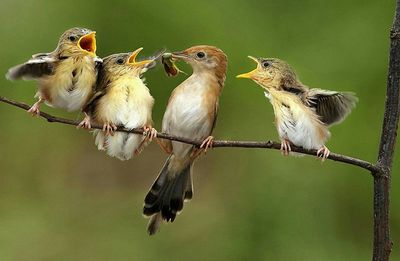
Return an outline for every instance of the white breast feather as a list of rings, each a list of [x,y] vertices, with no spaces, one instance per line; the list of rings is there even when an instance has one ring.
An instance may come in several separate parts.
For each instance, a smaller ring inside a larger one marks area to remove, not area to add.
[[[193,75],[189,78],[178,87],[184,89],[179,92],[177,92],[173,100],[168,104],[163,120],[163,126],[162,128],[163,132],[170,133],[177,136],[201,140],[206,138],[209,135],[212,124],[208,118],[208,112],[203,104],[204,94],[207,90],[207,84],[210,84],[205,80],[205,77],[197,77],[197,75]],[[184,157],[193,146],[178,142],[172,142],[174,154],[179,157]]]
[[[150,94],[148,89],[139,78],[121,78],[111,86],[108,94],[102,98],[99,102],[98,108],[105,117],[107,121],[116,125],[121,125],[128,129],[140,128],[150,124],[152,109],[154,103],[154,99]],[[96,144],[99,150],[105,149],[110,156],[116,157],[122,160],[127,160],[131,158],[144,139],[143,135],[129,134],[119,132],[112,136],[106,136],[101,132],[96,132]]]
[[[277,120],[277,129],[281,139],[287,139],[295,145],[308,149],[320,149],[324,144],[326,140],[330,135],[329,131],[322,126],[322,130],[326,132],[321,137],[320,130],[322,123],[311,116],[310,113],[305,112],[305,110],[311,110],[300,103],[290,102],[290,100],[286,100],[283,102],[290,107],[283,106],[276,102],[274,97],[270,95],[269,99],[272,103]]]
[[[70,58],[63,61],[57,68],[55,74],[42,80],[40,85],[47,89],[47,91],[50,95],[51,103],[47,102],[48,105],[53,107],[65,109],[68,111],[76,111],[82,108],[91,93],[96,80],[96,75],[94,65],[93,57],[84,57],[83,59],[75,60]],[[73,85],[74,78],[72,74],[74,70],[76,74],[75,79],[75,84]],[[40,95],[40,89],[39,91],[37,95]]]

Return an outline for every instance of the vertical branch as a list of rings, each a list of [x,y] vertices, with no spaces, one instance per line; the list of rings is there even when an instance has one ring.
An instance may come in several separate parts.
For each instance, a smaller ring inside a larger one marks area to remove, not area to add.
[[[400,0],[397,0],[395,16],[392,28],[390,34],[391,43],[390,48],[389,69],[388,76],[385,109],[377,166],[381,167],[382,172],[373,172],[374,178],[374,233],[373,256],[373,261],[388,261],[392,247],[392,243],[390,239],[389,212],[389,194],[391,178],[391,170],[396,140],[398,124],[400,112],[400,93],[399,89],[400,79]]]

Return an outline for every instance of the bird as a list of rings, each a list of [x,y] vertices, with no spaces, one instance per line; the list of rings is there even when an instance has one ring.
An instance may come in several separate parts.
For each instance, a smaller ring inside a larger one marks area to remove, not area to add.
[[[99,150],[105,150],[109,156],[115,157],[121,160],[129,160],[133,156],[139,154],[146,143],[156,137],[157,132],[152,126],[152,110],[154,103],[154,99],[144,81],[141,77],[149,68],[154,66],[154,59],[149,59],[136,61],[136,57],[143,48],[138,48],[134,52],[114,54],[108,56],[103,59],[94,93],[91,99],[82,109],[86,116],[78,126],[79,127],[90,129],[92,122],[103,125],[103,130],[94,130],[95,142]],[[143,128],[146,136],[121,132],[114,133],[118,125],[128,129],[139,128]]]
[[[171,57],[173,61],[182,60],[191,66],[193,71],[189,77],[175,88],[170,96],[162,122],[162,132],[191,139],[202,141],[200,147],[169,140],[159,140],[158,142],[163,150],[169,155],[146,197],[145,196],[143,211],[144,216],[150,218],[147,228],[149,235],[155,235],[163,221],[173,222],[177,214],[183,209],[184,201],[192,200],[193,194],[192,171],[195,160],[208,149],[212,147],[213,137],[211,135],[216,123],[220,95],[223,89],[226,77],[227,63],[227,57],[223,51],[216,47],[205,45],[199,45],[177,52],[173,52]]]
[[[331,135],[328,128],[333,125],[342,122],[355,106],[358,100],[354,93],[350,92],[340,92],[308,87],[301,82],[295,72],[289,64],[281,59],[273,58],[258,58],[247,56],[257,63],[257,68],[247,73],[237,75],[237,78],[247,78],[252,80],[262,87],[265,91],[265,95],[269,100],[273,107],[275,118],[275,123],[281,142],[281,150],[283,155],[289,155],[291,148],[291,144],[302,147],[306,149],[313,149],[317,150],[317,156],[323,161],[330,156],[330,150],[324,145]]]
[[[62,34],[55,50],[49,53],[41,53],[33,55],[31,59],[24,63],[13,67],[9,69],[6,75],[6,79],[13,80],[21,79],[28,80],[38,80],[38,90],[35,96],[39,100],[27,111],[34,116],[39,115],[41,103],[45,103],[52,107],[64,109],[68,111],[75,111],[80,110],[83,106],[91,97],[97,77],[98,68],[102,61],[96,54],[96,32],[89,29],[76,27],[67,30]]]

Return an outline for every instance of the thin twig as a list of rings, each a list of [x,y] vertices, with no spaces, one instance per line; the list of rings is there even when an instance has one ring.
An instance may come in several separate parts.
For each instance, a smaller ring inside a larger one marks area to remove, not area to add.
[[[279,150],[281,147],[280,143],[272,141],[238,141],[218,140],[213,141],[213,148],[222,147],[256,148],[273,149]],[[375,173],[380,173],[382,169],[369,162],[359,159],[335,153],[331,153],[328,158],[332,160],[349,164],[361,167]],[[203,141],[199,140],[194,140],[182,137],[179,137],[164,133],[158,133],[157,138],[172,140],[194,145],[199,147]],[[50,122],[55,122],[64,124],[77,126],[80,122],[67,119],[56,117],[44,112],[40,112],[40,116]],[[27,110],[31,107],[26,104],[11,100],[0,96],[0,101],[20,108],[26,110]],[[292,151],[297,153],[311,155],[316,155],[318,150],[309,150],[299,147],[291,146]],[[143,134],[143,129],[125,129],[121,127],[118,127],[117,131],[125,132],[128,133]],[[102,129],[102,125],[93,124],[92,129]]]

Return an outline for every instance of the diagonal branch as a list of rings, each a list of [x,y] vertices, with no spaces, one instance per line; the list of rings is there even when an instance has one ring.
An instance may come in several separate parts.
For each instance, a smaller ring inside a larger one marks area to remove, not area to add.
[[[218,140],[213,141],[213,148],[222,147],[229,147],[252,148],[257,148],[274,149],[278,150],[282,147],[280,143],[272,141],[238,141]],[[359,159],[335,153],[331,153],[328,158],[332,160],[357,166],[375,173],[381,173],[381,169],[377,166],[369,162]],[[157,138],[172,140],[194,145],[199,147],[203,141],[199,140],[194,140],[182,137],[175,136],[165,133],[158,133]],[[64,124],[77,126],[80,122],[57,117],[44,112],[40,112],[40,116],[50,122],[55,122]],[[0,101],[20,108],[26,110],[27,110],[31,107],[26,104],[11,100],[0,96]],[[318,150],[309,150],[299,147],[291,146],[293,152],[309,155],[316,155]],[[133,129],[131,130],[118,127],[117,131],[125,132],[128,133],[143,134],[143,129]],[[93,124],[92,129],[102,129],[102,125]]]

